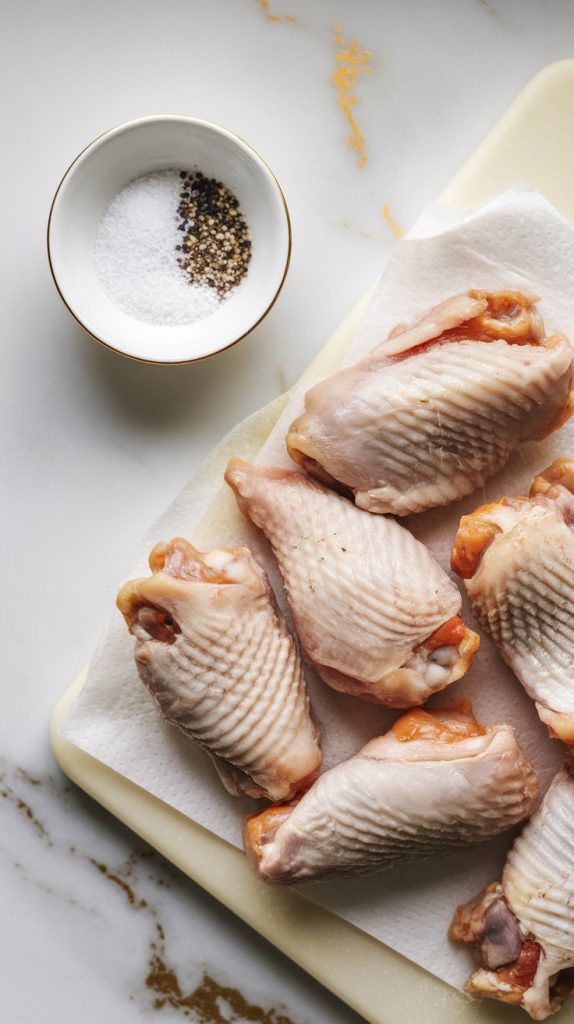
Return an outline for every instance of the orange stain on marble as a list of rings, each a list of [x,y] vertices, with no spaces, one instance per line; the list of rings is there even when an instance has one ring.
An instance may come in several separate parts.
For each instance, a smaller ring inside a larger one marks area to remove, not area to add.
[[[346,142],[357,155],[357,164],[360,169],[367,163],[366,143],[354,114],[354,108],[360,103],[355,91],[359,76],[372,73],[372,56],[370,51],[362,49],[361,45],[356,38],[347,43],[341,24],[337,23],[334,27],[334,41],[338,49],[336,56],[336,64],[332,79],[336,92],[339,106],[351,131]]]
[[[382,215],[386,222],[397,239],[402,239],[404,232],[393,216],[389,204],[385,203],[381,208]]]
[[[270,6],[270,0],[256,0],[264,13],[267,20],[274,22],[280,22],[295,23],[299,20],[295,17],[290,15],[279,15],[271,13]]]

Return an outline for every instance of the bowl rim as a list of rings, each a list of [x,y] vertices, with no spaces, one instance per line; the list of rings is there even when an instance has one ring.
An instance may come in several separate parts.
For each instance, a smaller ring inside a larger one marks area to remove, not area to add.
[[[212,121],[181,114],[154,114],[132,119],[118,124],[100,133],[84,146],[67,167],[58,184],[51,201],[46,230],[46,240],[49,269],[56,289],[67,310],[86,335],[103,347],[131,361],[148,365],[177,366],[202,362],[230,349],[250,334],[267,316],[275,304],[283,288],[289,268],[292,254],[292,228],[288,205],[283,191],[275,174],[260,154],[238,134]],[[89,329],[69,304],[61,288],[52,262],[51,235],[53,216],[60,191],[78,163],[88,152],[113,135],[123,134],[127,130],[158,121],[180,122],[192,126],[198,125],[215,131],[241,146],[262,168],[269,178],[282,203],[287,229],[287,248],[283,273],[270,303],[254,323],[238,337],[204,355],[174,360],[151,359],[125,352]]]

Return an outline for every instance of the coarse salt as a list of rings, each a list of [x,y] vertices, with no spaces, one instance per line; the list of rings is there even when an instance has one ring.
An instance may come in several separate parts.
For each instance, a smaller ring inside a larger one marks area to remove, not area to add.
[[[178,211],[182,183],[179,170],[156,171],[136,178],[121,189],[112,200],[98,227],[95,243],[94,259],[97,276],[106,294],[122,311],[136,319],[158,325],[184,325],[204,318],[217,310],[222,301],[216,289],[204,284],[191,283],[178,263],[176,247],[181,244],[181,235],[178,231]]]

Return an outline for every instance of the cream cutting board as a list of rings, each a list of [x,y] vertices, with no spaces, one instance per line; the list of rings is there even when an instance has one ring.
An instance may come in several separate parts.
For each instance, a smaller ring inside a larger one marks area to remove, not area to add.
[[[367,934],[293,891],[269,886],[257,878],[241,852],[60,737],[57,726],[82,687],[83,676],[61,697],[50,722],[53,751],[64,772],[78,785],[193,879],[372,1024],[409,1024],[416,1019],[428,1024],[509,1024],[521,1019],[517,1010],[494,1002],[474,1003]],[[539,190],[570,220],[574,223],[574,58],[548,66],[533,79],[439,197],[442,203],[465,209],[481,204],[522,178]],[[354,331],[368,295],[349,314],[304,376],[335,367]],[[557,1019],[574,1021],[574,1001]]]

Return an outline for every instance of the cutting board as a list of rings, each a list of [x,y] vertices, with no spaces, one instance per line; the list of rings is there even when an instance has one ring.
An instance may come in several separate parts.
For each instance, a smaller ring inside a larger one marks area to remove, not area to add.
[[[252,872],[243,853],[58,736],[58,726],[82,687],[83,675],[63,696],[54,710],[50,734],[55,755],[66,775],[179,868],[365,1018],[372,1024],[408,1024],[417,1019],[427,1024],[500,1024],[518,1021],[517,1011],[502,1004],[473,1002],[362,931],[294,891],[267,886]],[[516,182],[524,179],[544,194],[569,219],[574,222],[574,59],[549,65],[530,82],[440,196],[442,203],[466,210],[482,203]],[[311,377],[322,367],[334,368],[353,334],[368,299],[368,293],[348,315],[305,374]],[[574,1020],[572,1008],[558,1018]]]

